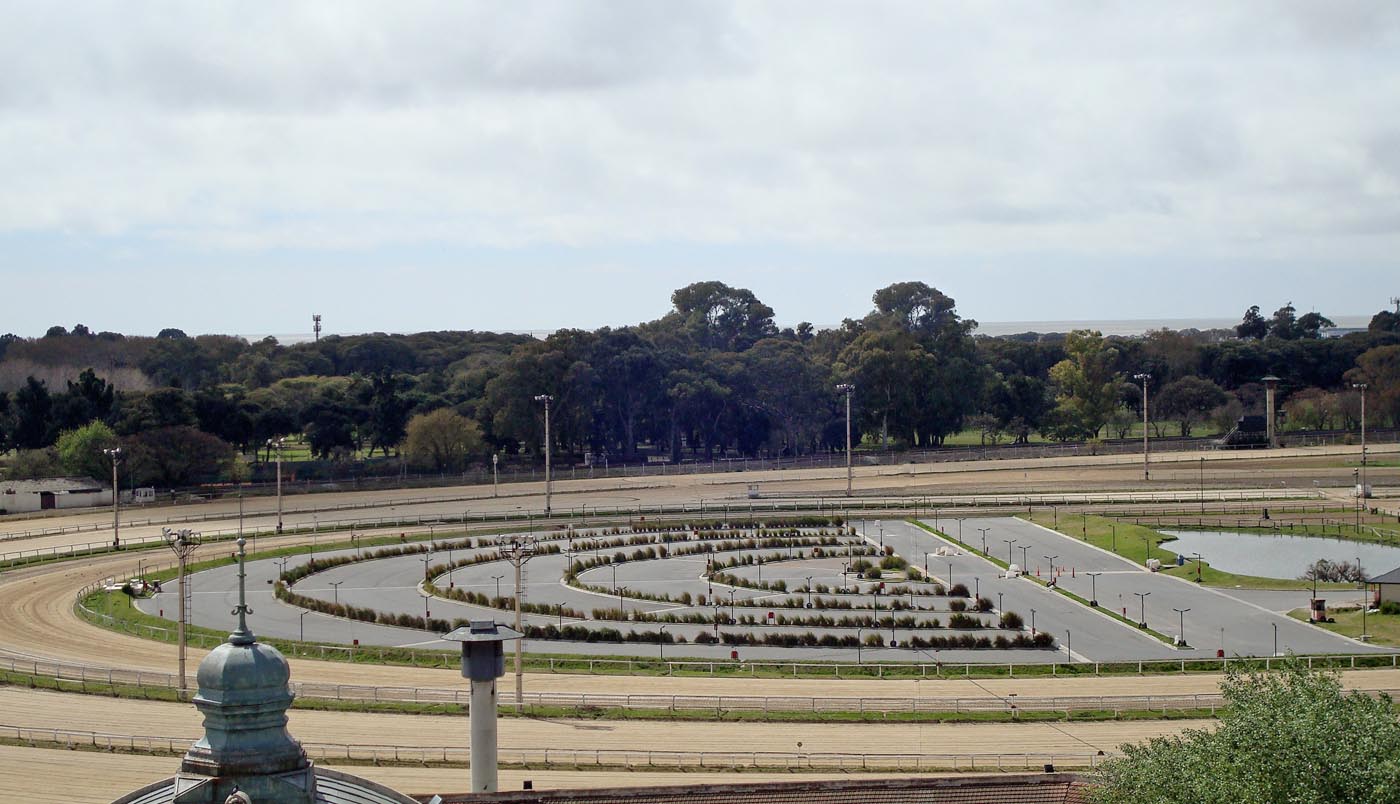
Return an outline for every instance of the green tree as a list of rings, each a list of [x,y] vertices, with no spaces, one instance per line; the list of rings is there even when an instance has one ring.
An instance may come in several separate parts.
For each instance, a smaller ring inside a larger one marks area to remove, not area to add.
[[[414,416],[408,423],[406,429],[407,434],[403,448],[406,457],[413,465],[430,468],[436,471],[459,471],[465,468],[472,456],[483,452],[483,441],[480,427],[473,421],[447,408],[442,408],[431,412]]]
[[[1050,375],[1058,389],[1058,428],[1072,428],[1090,436],[1096,436],[1111,416],[1118,403],[1120,378],[1113,368],[1118,352],[1098,331],[1076,330],[1067,335],[1065,346],[1067,358],[1050,369]]]
[[[11,404],[13,411],[14,423],[12,437],[15,446],[22,449],[34,449],[46,446],[52,443],[53,435],[52,416],[53,400],[45,384],[31,376],[27,378],[26,383],[14,393]]]
[[[1157,393],[1156,408],[1162,417],[1177,421],[1181,437],[1189,437],[1194,427],[1201,422],[1207,420],[1212,411],[1226,402],[1228,397],[1225,391],[1209,380],[1193,376],[1186,376],[1168,383]]]
[[[1246,311],[1240,324],[1235,327],[1235,332],[1240,339],[1263,339],[1269,332],[1269,322],[1262,316],[1259,305],[1253,305]]]
[[[1091,797],[1096,804],[1276,804],[1287,801],[1311,804],[1386,804],[1400,801],[1400,727],[1387,694],[1373,698],[1359,691],[1344,692],[1336,673],[1310,670],[1296,659],[1275,673],[1229,667],[1221,689],[1226,702],[1217,728],[1186,731],[1179,736],[1154,738],[1144,744],[1122,746],[1123,755],[1101,765]]]
[[[110,458],[102,451],[118,446],[117,434],[105,423],[94,421],[79,428],[62,432],[59,436],[56,445],[59,462],[65,474],[90,477],[101,479],[109,476],[112,468]]]
[[[773,321],[774,310],[761,302],[749,289],[733,288],[719,281],[696,282],[672,293],[673,315],[680,324],[682,330],[703,347],[733,351],[742,351],[761,339],[778,333]]]
[[[155,429],[139,433],[130,439],[130,470],[136,484],[175,487],[219,480],[227,473],[235,457],[233,448],[221,439],[190,426],[176,426]]]

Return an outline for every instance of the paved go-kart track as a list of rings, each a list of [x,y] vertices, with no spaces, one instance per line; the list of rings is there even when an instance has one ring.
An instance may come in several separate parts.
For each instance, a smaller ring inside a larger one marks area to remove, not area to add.
[[[1056,724],[895,724],[667,723],[508,719],[502,721],[502,749],[565,745],[584,748],[792,750],[800,740],[808,751],[929,753],[1046,751],[1080,755],[1202,723],[1163,721]],[[1129,563],[1021,522],[1002,518],[990,522],[989,545],[1013,538],[1036,553],[1058,555],[1057,565],[1076,568],[1059,579],[1067,589],[1088,597],[1084,567],[1100,571],[1097,593],[1103,605],[1119,608],[1118,595],[1136,618],[1136,592],[1150,590],[1146,616],[1152,628],[1173,636],[1178,622],[1171,610],[1189,600],[1187,636],[1207,650],[1215,647],[1222,626],[1230,653],[1269,653],[1273,622],[1279,624],[1281,649],[1359,653],[1364,649],[1252,606],[1169,578],[1144,574]],[[78,618],[72,609],[76,590],[101,577],[130,577],[140,561],[169,559],[164,550],[94,556],[0,573],[0,652],[98,666],[173,672],[175,647],[99,629]],[[1219,678],[1207,675],[914,681],[667,678],[528,674],[525,689],[539,691],[687,694],[962,697],[1139,695],[1214,692]],[[1121,496],[1144,492],[1139,456],[1104,456],[858,469],[855,492],[867,496],[911,495],[930,498],[930,506],[952,495],[1104,493]],[[747,484],[760,482],[764,497],[840,497],[846,484],[843,470],[798,471],[555,482],[555,512],[587,507],[695,503],[746,505]],[[285,506],[287,527],[316,526],[334,531],[332,520],[423,515],[454,518],[543,508],[542,484],[516,484],[492,499],[490,486],[288,496]],[[198,716],[191,706],[40,692],[13,687],[0,689],[0,724],[178,737],[198,734]],[[175,770],[175,759],[0,746],[0,800],[44,801],[55,771],[85,783],[65,786],[91,795],[64,800],[103,801]],[[987,578],[982,594],[1003,592],[1006,609],[1048,617],[1039,627],[1071,631],[1077,658],[1111,658],[1131,650],[1189,656],[1066,602],[1062,610],[1027,582],[993,581],[993,567],[973,555],[953,556],[956,581]],[[1315,485],[1338,488],[1348,483],[1354,448],[1321,448],[1257,454],[1207,454],[1208,497],[1218,490],[1311,494]],[[464,746],[466,725],[458,719],[403,715],[294,711],[291,730],[305,741]],[[110,512],[92,510],[37,520],[0,520],[0,552],[110,540]],[[452,687],[464,684],[454,671],[293,660],[293,680],[387,686]],[[536,771],[503,773],[503,790],[528,777],[541,787],[692,782],[696,775]],[[460,789],[467,778],[463,769],[359,768],[354,771],[413,793]],[[227,501],[125,513],[132,520],[204,517],[190,526],[207,532],[236,527],[237,502]],[[1201,453],[1154,456],[1152,492],[1196,493]],[[887,519],[884,536],[914,562],[932,537]],[[1400,689],[1400,671],[1375,670],[1347,673],[1346,684],[1365,689]],[[281,606],[263,591],[253,628],[276,636],[292,621],[272,614]],[[275,519],[272,498],[249,498],[245,527],[267,530]],[[195,612],[227,611],[226,589],[214,585],[221,575],[211,572]],[[303,594],[343,579],[339,595],[353,593],[353,578],[319,578],[305,578]],[[123,526],[123,538],[157,535],[160,524]],[[23,538],[27,530],[85,525],[89,530]],[[1397,470],[1375,468],[1370,479],[1376,486],[1395,486]],[[312,541],[302,535],[259,539],[259,548]],[[770,569],[789,579],[814,570],[779,564]],[[482,571],[454,579],[476,585],[501,571]],[[226,553],[228,544],[202,547],[198,556]],[[351,511],[325,509],[370,503],[376,507]],[[1216,639],[1196,639],[1194,627]],[[191,668],[204,655],[192,649]],[[403,566],[423,567],[413,556]]]

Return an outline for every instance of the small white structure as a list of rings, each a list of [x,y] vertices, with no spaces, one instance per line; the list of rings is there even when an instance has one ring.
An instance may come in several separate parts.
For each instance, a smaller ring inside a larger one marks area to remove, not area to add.
[[[112,505],[112,490],[88,477],[62,477],[31,480],[0,480],[0,513],[23,513],[48,510],[83,508]]]

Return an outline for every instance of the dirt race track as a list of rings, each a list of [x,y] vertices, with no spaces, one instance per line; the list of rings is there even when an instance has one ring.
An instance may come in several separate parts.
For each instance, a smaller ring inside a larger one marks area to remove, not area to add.
[[[573,746],[697,750],[792,750],[800,739],[808,751],[918,753],[1058,751],[1084,753],[1183,729],[1185,722],[984,725],[708,723],[519,720],[502,721],[501,747]],[[166,557],[164,552],[97,557],[18,570],[0,575],[0,651],[82,664],[173,672],[177,660],[174,646],[107,632],[81,621],[72,611],[76,591],[98,577],[134,575],[139,558]],[[629,677],[529,674],[526,689],[545,691],[828,696],[1083,696],[1214,692],[1219,678],[1207,675],[1054,679],[940,680],[814,680]],[[922,494],[985,492],[1019,488],[1021,492],[1142,488],[1140,457],[1111,457],[915,467],[917,472],[877,466],[858,474],[857,490]],[[170,759],[0,746],[0,800],[44,801],[56,771],[93,795],[63,800],[109,801],[119,793],[173,772],[178,762]],[[58,694],[0,688],[0,722],[11,725],[177,736],[199,734],[199,718],[192,706]],[[606,504],[623,496],[649,503],[740,498],[747,482],[765,482],[765,490],[788,494],[837,493],[844,489],[844,471],[804,470],[763,474],[677,477],[556,483],[555,507]],[[291,731],[304,741],[420,745],[466,745],[463,720],[420,716],[297,711],[292,714]],[[1232,489],[1247,481],[1304,488],[1303,477],[1346,480],[1351,474],[1341,461],[1356,448],[1326,448],[1260,457],[1211,453],[1211,475]],[[456,672],[295,660],[293,679],[366,685],[452,687],[465,684]],[[510,789],[528,777],[539,787],[696,782],[696,775],[569,772],[504,772],[501,788]],[[420,792],[463,789],[465,770],[386,768],[347,769],[404,790]],[[541,489],[512,487],[524,496],[492,499],[489,488],[411,490],[411,497],[448,499],[475,495],[474,512],[542,506]],[[1166,455],[1151,488],[1196,488],[1198,453],[1189,453],[1174,468]],[[1345,683],[1360,688],[1400,688],[1400,670],[1346,673]],[[103,512],[86,512],[42,520],[42,526],[102,522]],[[329,504],[341,494],[294,498],[289,507]],[[72,543],[104,539],[102,531],[43,538]],[[0,528],[11,533],[36,524],[9,518]],[[259,498],[247,507],[265,515],[274,502]],[[204,654],[191,650],[191,673]],[[305,537],[285,537],[277,543],[299,543]],[[377,492],[374,497],[392,499],[398,492]],[[38,539],[5,541],[6,548]],[[227,501],[199,508],[218,511]],[[1387,482],[1379,471],[1371,482]]]

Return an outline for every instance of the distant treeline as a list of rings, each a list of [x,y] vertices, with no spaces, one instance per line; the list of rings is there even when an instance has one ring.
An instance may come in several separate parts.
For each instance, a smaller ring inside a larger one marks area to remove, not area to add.
[[[1290,303],[1268,317],[1252,306],[1234,331],[1156,331],[1140,337],[1104,337],[1094,331],[992,338],[976,335],[976,322],[958,316],[954,299],[921,282],[902,282],[875,291],[869,314],[821,332],[806,323],[780,330],[769,307],[748,290],[705,281],[675,291],[667,316],[631,327],[558,331],[545,338],[469,331],[335,336],[293,345],[166,329],[153,338],[54,326],[43,338],[0,337],[0,416],[0,451],[9,451],[5,477],[111,473],[105,450],[119,446],[131,483],[173,485],[234,478],[247,473],[246,458],[267,460],[267,440],[287,436],[304,441],[315,459],[346,462],[403,455],[414,466],[439,471],[460,470],[497,452],[527,460],[541,453],[544,437],[542,394],[551,397],[551,435],[557,455],[576,458],[586,453],[621,460],[797,455],[845,448],[845,384],[858,440],[865,447],[938,447],[952,434],[972,428],[988,443],[1043,437],[1060,441],[1124,437],[1141,416],[1140,374],[1150,374],[1151,418],[1157,432],[1189,435],[1207,422],[1220,429],[1261,406],[1263,375],[1281,376],[1290,427],[1355,428],[1361,413],[1355,383],[1368,383],[1368,417],[1374,425],[1400,425],[1400,315],[1378,312],[1367,332],[1322,338],[1331,322],[1316,312],[1298,316]]]

